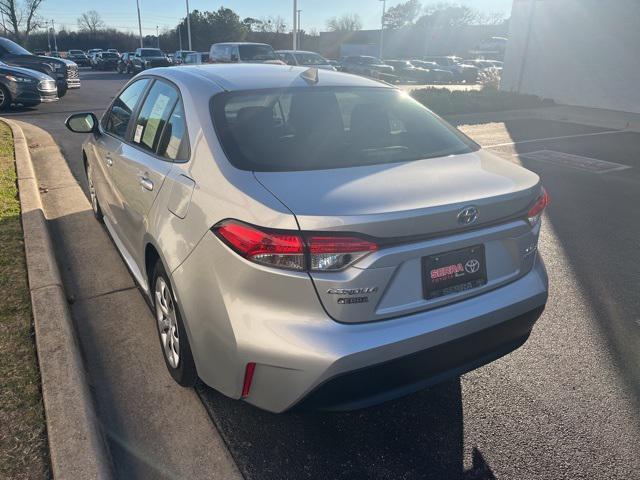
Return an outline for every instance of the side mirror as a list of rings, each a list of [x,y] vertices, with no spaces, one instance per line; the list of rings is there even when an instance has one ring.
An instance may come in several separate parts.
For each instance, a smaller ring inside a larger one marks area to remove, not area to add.
[[[77,133],[93,133],[98,131],[98,121],[96,117],[93,113],[77,113],[69,116],[65,122],[66,127],[71,131]]]

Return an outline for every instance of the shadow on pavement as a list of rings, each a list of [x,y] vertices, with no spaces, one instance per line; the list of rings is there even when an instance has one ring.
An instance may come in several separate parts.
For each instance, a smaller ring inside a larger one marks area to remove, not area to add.
[[[367,409],[342,413],[327,412],[271,414],[240,401],[229,399],[202,384],[196,388],[246,478],[263,480],[311,478],[352,479],[492,479],[494,475],[478,450],[473,451],[473,468],[464,472],[463,459],[463,418],[460,380],[456,379],[403,399]]]

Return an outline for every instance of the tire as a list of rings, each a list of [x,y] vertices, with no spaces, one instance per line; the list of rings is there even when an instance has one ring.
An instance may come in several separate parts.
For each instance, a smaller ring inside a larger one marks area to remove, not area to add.
[[[92,208],[93,213],[96,219],[99,223],[104,223],[104,219],[103,215],[96,192],[95,188],[95,184],[93,178],[93,169],[88,161],[85,160],[85,169],[89,188],[90,200]]]
[[[9,108],[12,102],[12,99],[10,94],[6,87],[4,85],[0,85],[0,110],[5,110]]]
[[[164,360],[168,370],[174,380],[183,387],[192,387],[196,384],[198,377],[188,339],[168,276],[161,261],[159,259],[155,265],[151,290],[157,329]]]

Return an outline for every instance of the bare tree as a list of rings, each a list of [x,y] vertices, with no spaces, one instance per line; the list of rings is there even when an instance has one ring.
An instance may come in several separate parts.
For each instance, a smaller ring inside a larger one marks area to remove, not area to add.
[[[77,20],[78,27],[80,31],[95,33],[105,27],[105,23],[98,12],[94,10],[89,10],[91,11],[84,12]]]
[[[350,14],[345,14],[339,17],[333,17],[327,20],[326,24],[328,31],[354,31],[362,29],[362,23],[359,15],[354,13]]]
[[[20,2],[17,0],[0,0],[0,9],[5,19],[5,30],[10,31],[13,35],[18,40],[23,32],[26,39],[33,31],[45,25],[47,23],[39,18],[37,12],[44,0],[24,0]]]

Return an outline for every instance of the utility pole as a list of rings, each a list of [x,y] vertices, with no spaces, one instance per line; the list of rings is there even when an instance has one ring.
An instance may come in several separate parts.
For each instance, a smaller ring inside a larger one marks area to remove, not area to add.
[[[54,47],[56,53],[58,51],[56,35],[55,28],[55,23],[53,19],[51,20],[52,28],[52,32],[54,43]]]
[[[297,0],[293,0],[293,20],[292,41],[292,48],[295,52],[297,49],[297,34],[298,30],[297,19]]]
[[[189,1],[187,0],[186,1],[187,18],[188,42],[189,50],[192,50],[192,40],[191,33],[190,20],[189,5]]]
[[[141,23],[140,8],[139,4],[139,0],[136,0],[137,6],[138,23],[139,27],[139,34],[140,48],[144,47],[143,46],[143,41]]]
[[[157,44],[157,48],[160,49],[160,45],[159,30],[159,26],[156,27]]]
[[[47,33],[48,51],[50,54],[51,50],[51,42],[50,37],[51,33],[51,29],[48,25],[47,27]]]
[[[297,42],[297,46],[298,48],[302,48],[301,27],[301,9],[297,9],[297,36],[298,38]]]
[[[380,40],[379,43],[379,58],[383,59],[383,55],[384,33],[385,20],[386,6],[386,0],[380,0],[383,4],[382,14],[381,21]]]
[[[179,44],[179,49],[181,52],[182,48],[181,29],[181,26],[182,25],[178,24],[177,29]]]

